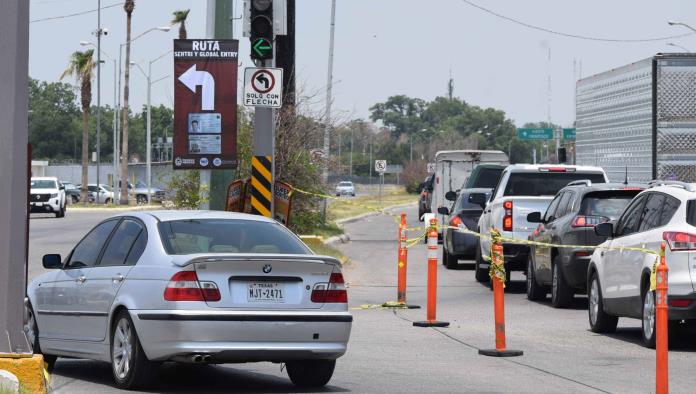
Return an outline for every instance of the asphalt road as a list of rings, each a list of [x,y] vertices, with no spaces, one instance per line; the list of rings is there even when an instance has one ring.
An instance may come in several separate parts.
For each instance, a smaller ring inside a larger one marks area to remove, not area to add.
[[[494,346],[492,295],[488,288],[474,282],[473,271],[466,269],[452,271],[438,265],[438,319],[450,322],[450,328],[413,328],[412,321],[425,319],[425,310],[353,309],[355,319],[348,353],[338,361],[334,377],[328,386],[319,392],[587,392],[613,392],[630,393],[654,391],[654,352],[640,345],[640,322],[623,318],[615,335],[592,334],[588,328],[585,298],[578,298],[572,309],[554,310],[548,302],[529,302],[524,295],[524,277],[517,272],[506,294],[506,315],[508,348],[524,350],[524,356],[510,359],[491,358],[478,355],[477,350]],[[351,260],[344,268],[351,308],[393,300],[396,296],[396,228],[393,219],[383,216],[371,216],[345,225],[352,241],[338,246]],[[278,365],[267,363],[194,367],[164,364],[150,392],[297,392]],[[104,213],[69,213],[65,219],[32,219],[30,241],[30,277],[40,273],[40,255],[50,252],[65,253],[97,222],[105,217]],[[110,365],[101,362],[59,359],[52,377],[52,388],[59,393],[118,393],[111,385]],[[694,333],[685,331],[670,340],[670,388],[673,393],[692,393],[696,384],[696,344]],[[424,244],[418,244],[409,251],[408,302],[425,306],[426,260]],[[411,227],[417,226],[415,205],[407,211]]]

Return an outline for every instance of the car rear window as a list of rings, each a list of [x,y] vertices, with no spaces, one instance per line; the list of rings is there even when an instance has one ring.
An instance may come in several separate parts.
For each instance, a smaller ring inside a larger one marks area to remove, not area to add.
[[[52,180],[31,180],[31,188],[42,189],[55,189],[56,187],[56,182]]]
[[[696,200],[689,200],[687,203],[687,223],[693,226],[696,226]]]
[[[585,173],[567,172],[563,173],[557,172],[531,172],[529,173],[515,172],[510,174],[503,196],[552,196],[556,195],[558,191],[567,185],[570,181],[588,179],[593,183],[605,183],[606,181],[603,173]]]
[[[613,191],[608,191],[590,192],[584,196],[578,213],[581,215],[592,216],[601,216],[614,220],[618,218],[630,202],[641,190],[617,190]]]
[[[352,183],[350,182],[341,182],[340,181],[339,186],[352,186]]]
[[[474,188],[494,188],[497,184],[500,178],[504,168],[484,168],[479,171],[477,178],[475,180],[473,185],[469,185],[469,187]]]
[[[200,220],[178,220],[159,223],[159,228],[163,243],[168,254],[179,255],[201,253],[241,253],[264,254],[308,254],[312,253],[297,237],[279,224],[259,221],[232,219],[204,219]]]

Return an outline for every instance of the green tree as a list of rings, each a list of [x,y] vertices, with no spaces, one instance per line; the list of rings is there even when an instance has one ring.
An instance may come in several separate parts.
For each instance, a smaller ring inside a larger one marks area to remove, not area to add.
[[[80,135],[80,128],[79,123],[80,111],[76,103],[77,98],[71,85],[59,82],[49,83],[29,78],[28,86],[29,106],[28,126],[29,132],[29,141],[32,146],[33,158],[40,159],[65,160],[70,159],[77,161],[77,140]]]
[[[421,116],[426,108],[427,104],[424,100],[417,98],[411,98],[404,95],[390,96],[385,102],[376,104],[369,108],[371,112],[370,119],[373,121],[381,121],[385,126],[391,130],[392,136],[397,138],[404,134],[415,134],[421,131],[423,124]]]
[[[81,200],[85,205],[87,202],[88,166],[88,158],[89,146],[88,142],[89,128],[89,116],[92,96],[91,89],[92,71],[96,65],[93,59],[93,50],[91,49],[83,52],[77,51],[71,55],[67,69],[63,72],[60,78],[62,79],[68,76],[73,76],[80,85],[83,130],[82,135],[82,173]]]
[[[179,39],[187,39],[187,33],[185,25],[186,20],[189,13],[190,9],[186,10],[178,10],[173,12],[173,18],[171,22],[172,26],[173,25],[179,24]]]

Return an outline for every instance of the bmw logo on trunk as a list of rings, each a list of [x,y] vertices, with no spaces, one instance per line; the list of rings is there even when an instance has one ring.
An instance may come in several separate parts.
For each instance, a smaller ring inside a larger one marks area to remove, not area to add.
[[[262,269],[263,272],[266,273],[270,273],[272,270],[272,266],[270,264],[266,264]]]

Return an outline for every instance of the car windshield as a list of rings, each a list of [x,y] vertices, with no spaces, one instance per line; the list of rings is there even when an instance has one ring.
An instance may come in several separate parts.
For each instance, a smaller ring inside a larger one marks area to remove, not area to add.
[[[147,188],[147,185],[141,181],[137,181],[135,185],[136,188]]]
[[[352,186],[352,183],[350,182],[341,182],[340,181],[339,186]]]
[[[240,253],[263,254],[309,254],[313,253],[300,240],[280,224],[259,221],[231,219],[199,219],[195,220],[178,220],[159,223],[160,232],[164,246],[168,254],[179,255],[199,253]]]
[[[591,216],[601,216],[614,220],[618,218],[629,203],[641,190],[635,190],[631,191],[611,191],[595,192],[589,193],[583,198],[580,209],[578,213],[582,215]]]
[[[110,192],[111,191],[112,191],[111,187],[108,185],[101,185],[102,188]]]
[[[31,180],[31,188],[40,189],[55,189],[56,187],[56,182],[53,180]]]
[[[505,189],[504,196],[553,196],[570,182],[576,180],[588,179],[593,183],[605,183],[606,181],[603,173],[553,172],[531,172],[527,173],[517,172],[513,172],[510,176]]]

